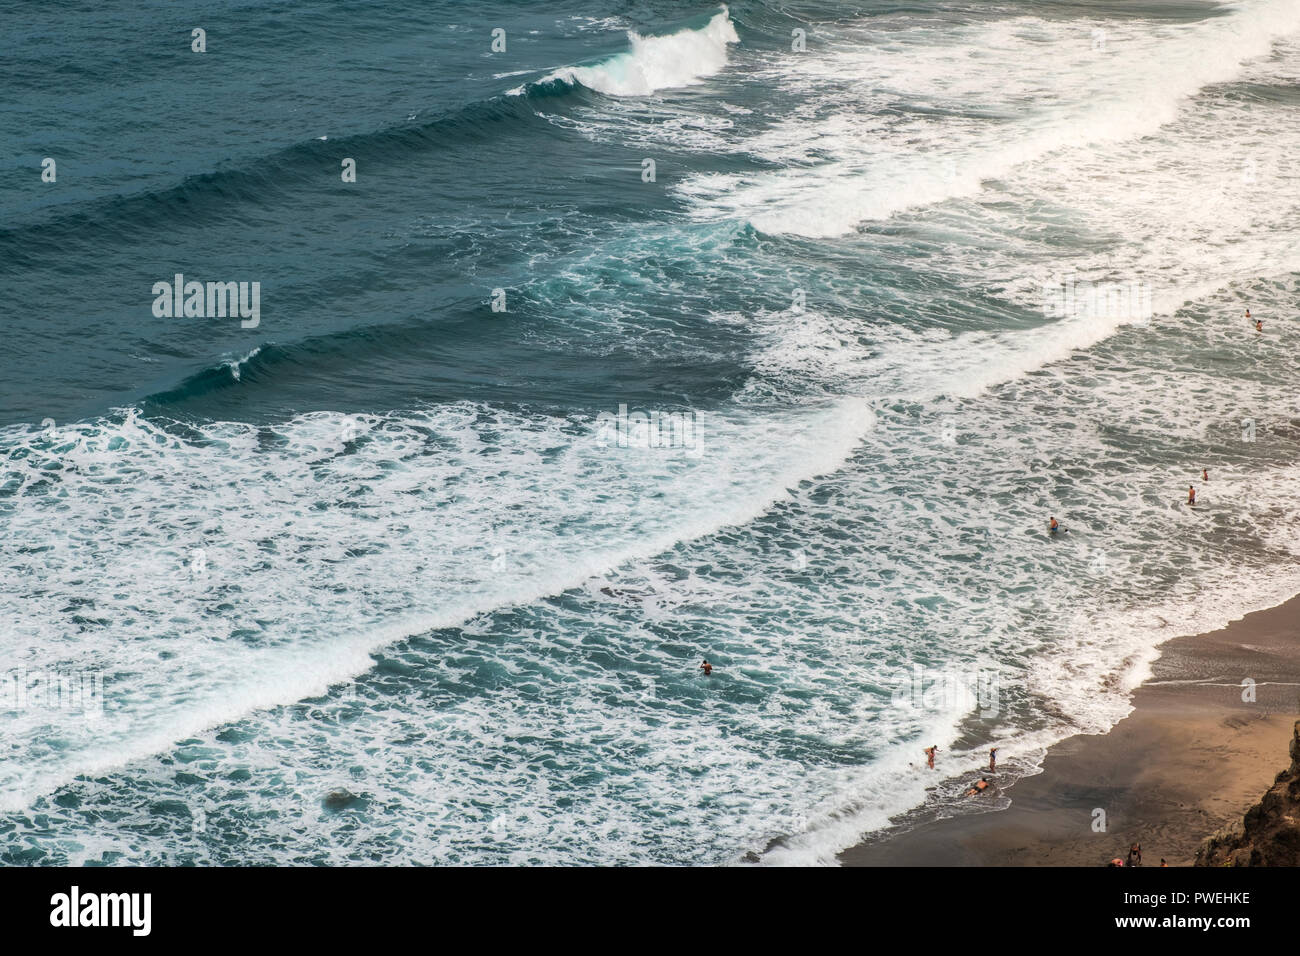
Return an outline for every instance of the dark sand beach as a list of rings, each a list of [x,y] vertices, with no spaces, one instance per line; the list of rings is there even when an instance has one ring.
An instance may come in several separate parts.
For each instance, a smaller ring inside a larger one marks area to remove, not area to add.
[[[1004,866],[1098,866],[1125,855],[1132,841],[1141,842],[1144,866],[1191,865],[1202,839],[1255,804],[1288,762],[1287,749],[1300,705],[1300,597],[1282,605],[1251,614],[1219,631],[1174,639],[1163,645],[1151,678],[1134,692],[1134,711],[1105,735],[1076,735],[1052,747],[1039,774],[1001,785],[1011,805],[1005,810],[926,821],[872,838],[840,855],[844,865],[881,866],[987,865]],[[1243,679],[1256,681],[1256,701],[1243,702]],[[1106,811],[1106,831],[1093,832],[1096,809]]]

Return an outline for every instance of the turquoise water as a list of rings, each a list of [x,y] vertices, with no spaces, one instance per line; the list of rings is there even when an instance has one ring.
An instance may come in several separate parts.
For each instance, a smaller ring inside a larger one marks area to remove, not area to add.
[[[820,863],[909,808],[953,800],[994,744],[1009,773],[1029,772],[1056,738],[1112,725],[1158,643],[1300,592],[1296,566],[1296,311],[1300,301],[1300,8],[1259,3],[640,4],[633,6],[300,3],[90,7],[52,27],[37,10],[9,12],[2,47],[0,283],[8,324],[0,399],[0,727],[0,861],[7,863],[558,863]],[[155,315],[155,283],[259,282],[259,320]],[[918,772],[926,745],[940,745],[942,774]],[[1070,533],[1045,536],[1053,514]]]

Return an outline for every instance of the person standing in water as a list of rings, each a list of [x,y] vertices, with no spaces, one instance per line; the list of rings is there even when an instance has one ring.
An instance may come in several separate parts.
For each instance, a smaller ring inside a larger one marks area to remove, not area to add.
[[[927,765],[929,769],[934,769],[935,755],[938,749],[936,744],[923,750],[927,758]]]
[[[1054,516],[1049,519],[1049,534],[1054,535],[1058,533],[1059,525]]]
[[[989,773],[994,773],[996,766],[996,754],[999,748],[992,748],[989,752]]]
[[[1262,332],[1262,320],[1256,320],[1255,325],[1255,330],[1258,332]]]
[[[1203,482],[1208,482],[1208,470],[1203,468]]]
[[[1188,505],[1195,505],[1196,491],[1194,486],[1189,486],[1188,499]]]
[[[712,670],[712,665],[705,658],[699,668],[699,669],[703,671],[706,676],[711,676]]]

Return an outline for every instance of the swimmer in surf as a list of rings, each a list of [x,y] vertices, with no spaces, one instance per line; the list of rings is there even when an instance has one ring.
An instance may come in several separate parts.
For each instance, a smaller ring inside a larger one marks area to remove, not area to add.
[[[935,755],[938,749],[936,744],[924,749],[924,752],[927,758],[927,765],[929,769],[934,769]]]
[[[984,792],[989,788],[989,783],[986,778],[981,778],[966,792],[965,796],[973,796]]]
[[[699,668],[699,669],[703,671],[706,676],[711,676],[712,670],[712,665],[705,658]]]

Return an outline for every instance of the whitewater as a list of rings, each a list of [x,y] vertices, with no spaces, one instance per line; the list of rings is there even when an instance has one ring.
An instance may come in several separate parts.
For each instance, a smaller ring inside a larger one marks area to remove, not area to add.
[[[449,43],[470,29],[464,11],[442,6],[426,37],[458,65],[438,76],[439,108],[397,106],[374,129],[383,94],[364,85],[328,133],[386,179],[365,212],[300,170],[338,164],[316,134],[277,132],[240,167],[187,154],[128,185],[106,179],[45,208],[8,196],[16,311],[30,314],[66,263],[16,251],[83,223],[85,269],[114,294],[63,303],[64,326],[17,323],[0,442],[1,668],[6,673],[91,673],[103,678],[102,712],[8,707],[0,788],[5,862],[834,864],[835,854],[922,803],[958,799],[963,775],[999,745],[1009,774],[1032,773],[1053,741],[1114,726],[1164,639],[1212,628],[1298,593],[1293,315],[1300,298],[1299,210],[1300,9],[1268,0],[1173,14],[1158,7],[1113,18],[1060,15],[1027,2],[989,11],[831,11],[811,25],[763,3],[685,11],[668,25],[577,13],[520,23],[509,61]],[[147,288],[154,272],[264,276],[262,329],[142,328],[128,289]],[[609,446],[597,423],[621,406],[690,415],[704,450]],[[1074,281],[1142,284],[1152,292],[1148,316],[1044,316],[1044,291]],[[232,258],[193,207],[221,221],[251,221],[267,247],[259,262]],[[918,667],[928,681],[978,674],[997,695],[899,696]],[[933,790],[915,768],[926,745],[942,747],[953,775]],[[354,53],[395,48],[399,66],[422,56],[382,25]],[[1177,502],[1204,466],[1213,474],[1194,513]],[[1244,308],[1267,317],[1268,339],[1245,335]],[[1071,525],[1065,541],[1044,540],[1048,513]],[[659,159],[659,183],[639,179],[643,157]],[[341,789],[357,795],[344,811],[324,799]],[[499,285],[511,304],[503,315],[487,305]],[[806,53],[789,49],[796,26],[809,33]]]

